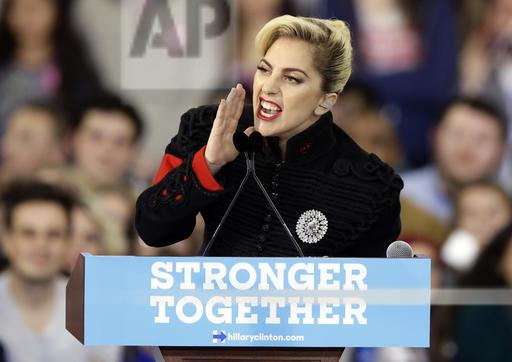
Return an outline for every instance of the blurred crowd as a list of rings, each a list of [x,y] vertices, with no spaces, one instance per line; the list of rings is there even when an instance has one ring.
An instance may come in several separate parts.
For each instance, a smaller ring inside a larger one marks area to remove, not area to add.
[[[156,134],[169,140],[179,123],[179,115],[195,105],[217,102],[238,80],[250,91],[257,58],[253,43],[256,32],[271,18],[283,14],[343,19],[349,23],[355,48],[354,73],[333,110],[334,121],[369,152],[373,152],[401,173],[405,184],[402,194],[402,239],[410,243],[416,253],[432,258],[432,288],[511,288],[512,277],[512,0],[235,0],[237,43],[236,57],[226,64],[225,79],[218,84],[205,85],[205,90],[186,91],[186,100],[176,92],[143,93],[124,90],[110,70],[120,67],[118,38],[112,36],[112,19],[108,15],[124,6],[121,0],[0,0],[0,189],[1,199],[0,288],[0,361],[153,361],[150,352],[144,348],[83,347],[64,329],[65,283],[81,251],[99,255],[195,255],[202,242],[204,224],[199,214],[192,237],[166,248],[148,248],[137,236],[133,226],[135,196],[150,183],[166,144],[155,142]],[[346,350],[342,361],[508,361],[512,355],[512,305],[432,306],[431,349],[366,348]],[[198,71],[181,68],[180,73]]]

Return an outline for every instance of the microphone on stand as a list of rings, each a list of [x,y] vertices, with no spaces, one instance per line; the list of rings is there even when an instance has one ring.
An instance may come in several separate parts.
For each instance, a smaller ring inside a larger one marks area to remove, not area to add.
[[[206,246],[201,256],[205,256],[210,249],[226,219],[233,207],[242,189],[246,183],[249,176],[251,174],[265,197],[267,202],[271,207],[298,253],[299,257],[304,257],[302,250],[284,221],[284,220],[259,179],[256,174],[255,167],[255,153],[260,151],[263,146],[263,136],[258,132],[253,132],[249,137],[245,133],[238,131],[233,136],[233,142],[236,148],[239,152],[244,154],[246,161],[246,173],[236,193],[223,216],[212,237]],[[248,156],[250,151],[251,157]]]
[[[219,232],[227,218],[240,194],[243,188],[246,183],[251,172],[250,162],[248,154],[248,151],[250,147],[249,140],[248,136],[242,132],[236,132],[233,136],[233,142],[235,147],[239,152],[244,154],[246,161],[246,171],[245,175],[234,196],[215,231],[210,240],[206,245],[204,250],[200,256],[205,256],[210,249],[217,237]]]
[[[304,257],[302,250],[291,232],[287,226],[284,220],[262,184],[256,173],[255,166],[255,153],[261,150],[263,146],[263,136],[258,132],[254,132],[250,135],[249,140],[251,155],[250,166],[252,175],[258,186],[264,195],[268,204],[269,204],[280,222],[288,237],[291,241],[299,256]]]

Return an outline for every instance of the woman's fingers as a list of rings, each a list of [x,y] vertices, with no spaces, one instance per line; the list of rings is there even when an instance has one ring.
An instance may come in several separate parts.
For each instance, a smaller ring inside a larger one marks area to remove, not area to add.
[[[230,121],[228,120],[232,117],[233,111],[233,105],[234,101],[237,97],[237,89],[233,88],[231,88],[231,90],[226,100],[226,110],[225,115],[226,121]]]
[[[231,89],[226,99],[221,100],[217,112],[215,121],[212,130],[219,134],[223,134],[230,139],[231,133],[235,132],[239,119],[243,111],[245,96],[245,90],[241,84],[237,84],[237,87]]]
[[[211,132],[206,146],[205,157],[210,165],[221,165],[231,161],[238,155],[238,151],[234,147],[232,138],[237,126],[243,110],[245,98],[245,91],[240,83],[234,88],[232,88],[226,98],[220,101]]]
[[[237,91],[236,96],[233,100],[233,112],[228,120],[228,124],[226,126],[230,132],[235,132],[244,107],[245,101],[245,91],[243,87],[238,83],[236,90]]]
[[[234,118],[238,121],[241,116],[244,108],[245,102],[245,95],[246,93],[244,88],[240,86],[239,93],[239,97],[238,97],[236,106],[235,111]]]
[[[215,119],[212,127],[212,131],[213,131],[220,127],[224,127],[225,122],[226,104],[226,100],[222,99],[219,104]]]

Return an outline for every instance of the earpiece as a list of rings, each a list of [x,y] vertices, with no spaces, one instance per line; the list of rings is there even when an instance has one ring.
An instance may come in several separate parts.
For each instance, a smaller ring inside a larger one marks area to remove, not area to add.
[[[325,100],[323,104],[322,105],[324,108],[329,109],[333,106],[333,103],[329,100]]]

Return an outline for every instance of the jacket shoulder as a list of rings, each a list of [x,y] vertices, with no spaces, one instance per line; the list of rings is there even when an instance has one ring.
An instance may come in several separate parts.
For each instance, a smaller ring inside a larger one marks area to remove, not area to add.
[[[330,200],[323,200],[323,203],[331,203],[335,205],[345,205],[340,214],[339,228],[343,230],[340,237],[341,241],[339,245],[340,255],[367,256],[382,256],[389,244],[397,238],[401,230],[400,213],[400,192],[403,187],[403,182],[399,175],[376,155],[365,151],[340,128],[336,132],[336,146],[331,167],[325,181],[328,187],[336,191],[330,195]]]
[[[351,175],[359,182],[371,184],[379,191],[387,193],[390,192],[399,193],[403,188],[403,182],[401,178],[390,165],[384,162],[376,155],[368,152],[363,149],[349,136],[344,131],[335,125],[336,150],[331,170],[333,177],[344,177]]]

